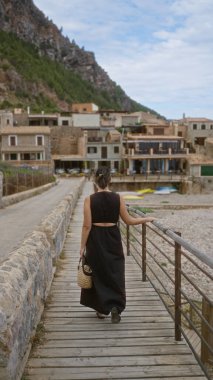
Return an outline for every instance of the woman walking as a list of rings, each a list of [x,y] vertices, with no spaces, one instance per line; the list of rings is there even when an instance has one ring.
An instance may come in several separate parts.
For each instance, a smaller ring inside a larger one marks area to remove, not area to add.
[[[135,225],[153,221],[156,219],[152,217],[140,218],[135,218],[129,215],[124,200],[120,195],[109,190],[109,186],[111,178],[110,171],[107,167],[101,167],[96,172],[94,178],[96,189],[95,193],[85,198],[84,205],[84,219],[82,229],[80,256],[83,257],[86,248],[86,261],[90,266],[92,270],[93,285],[91,289],[82,289],[80,303],[95,310],[98,318],[103,319],[107,315],[111,313],[111,322],[116,324],[120,322],[122,312],[125,308],[126,303],[125,284],[125,262],[122,245],[120,231],[117,225],[120,216],[127,225]]]

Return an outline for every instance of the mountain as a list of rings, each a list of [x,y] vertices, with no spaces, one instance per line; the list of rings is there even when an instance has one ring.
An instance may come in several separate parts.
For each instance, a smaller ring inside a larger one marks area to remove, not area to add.
[[[126,94],[108,75],[97,63],[93,52],[89,52],[79,47],[76,43],[63,36],[62,31],[35,6],[32,0],[0,0],[0,106],[25,106],[30,103],[35,108],[41,109],[42,104],[48,110],[69,110],[69,103],[91,101],[103,108],[132,111],[142,110],[156,113],[131,99]]]

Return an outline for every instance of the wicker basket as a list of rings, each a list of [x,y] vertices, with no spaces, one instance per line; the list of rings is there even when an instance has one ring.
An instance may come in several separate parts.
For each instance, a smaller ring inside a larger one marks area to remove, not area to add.
[[[78,267],[77,280],[77,282],[78,286],[84,289],[88,289],[92,287],[92,271],[89,265],[85,264],[84,260],[82,260],[80,259]]]

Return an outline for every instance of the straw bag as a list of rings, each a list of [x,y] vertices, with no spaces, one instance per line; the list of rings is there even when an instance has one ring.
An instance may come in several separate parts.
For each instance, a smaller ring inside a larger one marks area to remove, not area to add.
[[[78,266],[77,278],[77,282],[78,286],[84,289],[88,289],[92,287],[92,271],[90,267],[90,266],[85,263],[85,259],[83,256],[83,259],[80,258]]]

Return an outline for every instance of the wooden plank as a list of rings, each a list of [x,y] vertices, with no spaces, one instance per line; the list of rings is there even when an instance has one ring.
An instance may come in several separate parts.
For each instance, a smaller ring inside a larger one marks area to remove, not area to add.
[[[147,366],[127,367],[123,368],[118,366],[119,367],[112,367],[108,366],[92,368],[87,367],[83,369],[81,366],[77,367],[67,367],[63,368],[59,367],[47,368],[28,368],[27,373],[30,374],[36,374],[40,376],[39,380],[45,380],[49,379],[54,380],[78,380],[85,379],[89,380],[120,379],[132,379],[135,377],[139,379],[161,378],[165,378],[169,377],[173,379],[176,375],[178,378],[178,380],[182,377],[184,378],[191,376],[192,380],[197,380],[195,376],[200,376],[202,379],[202,372],[197,367],[197,365],[156,365],[154,366]],[[46,375],[47,377],[42,377]]]
[[[63,340],[59,338],[58,340],[50,339],[46,335],[45,344],[44,348],[61,347],[85,347],[83,348],[90,347],[120,347],[124,346],[128,347],[135,346],[148,346],[156,345],[160,347],[164,345],[177,347],[178,346],[184,346],[188,348],[183,341],[177,342],[174,346],[174,341],[173,337],[144,337],[124,338],[120,339],[114,338],[107,338],[103,340],[101,339],[73,339]],[[41,349],[44,347],[42,345]]]
[[[122,330],[120,331],[115,327],[113,326],[112,330],[106,331],[92,331],[92,333],[89,331],[84,332],[86,331],[80,332],[82,331],[75,332],[77,331],[69,332],[70,331],[64,332],[50,332],[46,333],[47,340],[48,339],[90,339],[88,338],[98,339],[115,338],[120,339],[128,337],[134,338],[141,337],[149,337],[153,336],[158,337],[174,337],[174,333],[173,329],[156,330],[155,329],[154,334],[152,330],[140,330],[142,331],[134,330],[126,331]]]
[[[102,323],[95,323],[91,324],[85,323],[83,324],[73,323],[70,325],[62,325],[58,324],[50,325],[46,324],[45,327],[45,331],[49,332],[53,332],[62,331],[62,332],[69,331],[69,332],[76,331],[86,331],[84,332],[91,331],[112,331],[111,322],[105,323],[102,320]],[[116,326],[116,330],[120,332],[127,329],[128,331],[135,330],[141,331],[142,330],[152,330],[154,335],[155,333],[153,330],[164,330],[173,329],[173,323],[169,322],[164,322],[160,323],[148,323],[144,324],[138,323],[131,323],[119,324]]]
[[[27,380],[53,380],[57,380],[59,379],[59,375],[51,373],[51,377],[49,377],[49,373],[45,374],[40,374],[36,375],[35,373],[30,375],[25,375],[24,379]],[[188,377],[190,376],[184,377],[186,376],[176,377],[167,377],[163,376],[163,380],[206,380],[206,377],[198,376]],[[102,378],[98,377],[94,374],[92,378],[91,379],[91,374],[90,377],[84,377],[84,379],[99,380],[105,380],[110,378],[106,377],[103,373]],[[69,380],[71,379],[69,374],[65,374],[64,373],[60,374],[60,379],[65,380]],[[74,380],[83,379],[82,375],[79,376],[82,376],[77,378],[77,377],[72,374],[72,380]],[[146,375],[146,379],[153,380],[159,380],[159,377],[147,377]],[[118,380],[123,380],[124,378],[125,377],[120,378],[114,377],[112,378]],[[133,378],[128,377],[128,379],[134,380],[138,380],[139,378],[139,377],[133,379]],[[141,380],[143,378],[141,377],[140,377]],[[112,379],[111,375],[110,379]]]
[[[132,323],[136,322],[137,323],[144,324],[148,322],[171,322],[171,318],[168,316],[160,316],[156,317],[150,316],[145,316],[141,317],[125,317],[125,320],[122,320],[122,323]],[[79,318],[62,318],[51,318],[49,317],[47,322],[46,320],[46,325],[55,324],[63,324],[63,325],[75,323],[77,322],[79,324],[84,324],[86,320],[81,319],[80,321]],[[88,318],[87,322],[90,323],[94,323],[94,318],[97,318],[93,316]],[[99,324],[100,323],[104,322],[98,320]]]
[[[70,348],[66,347],[54,348],[42,348],[34,352],[32,357],[47,358],[55,358],[78,357],[99,357],[106,356],[104,357],[123,356],[121,357],[128,356],[128,357],[141,355],[142,356],[165,355],[174,355],[176,354],[181,355],[190,354],[190,350],[185,345],[175,346],[170,345],[166,345],[159,347],[159,345],[147,346],[140,346],[132,347],[134,346],[110,347],[82,347],[78,347]]]
[[[96,319],[97,319],[94,311],[91,311],[85,310],[85,312],[71,312],[73,311],[65,312],[56,312],[46,311],[45,313],[45,317],[63,317],[84,318],[91,317],[92,314]],[[135,312],[133,311],[126,312],[125,316],[141,316],[142,313],[145,316],[149,316],[153,315],[153,312],[155,312],[155,315],[158,316],[168,316],[168,312],[165,310],[160,310],[156,309],[150,310],[151,309],[146,309],[144,310]],[[122,322],[125,318],[126,317],[122,317]]]
[[[194,357],[190,354],[185,354],[183,355],[171,355],[137,356],[120,356],[112,357],[114,356],[106,357],[65,357],[61,358],[57,357],[49,358],[31,358],[29,361],[29,366],[32,367],[82,367],[91,367],[116,366],[124,366],[144,366],[167,365],[188,365],[197,364]]]

